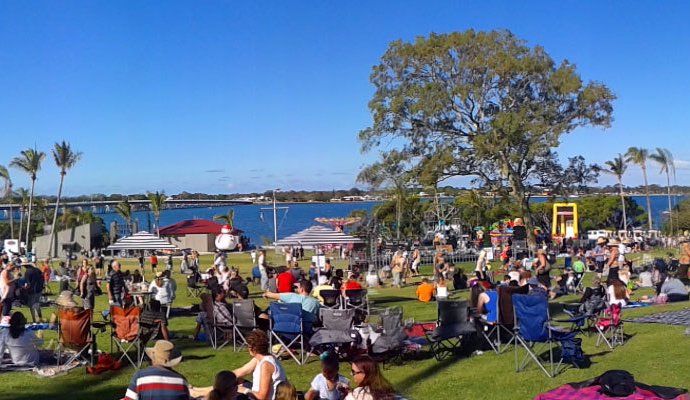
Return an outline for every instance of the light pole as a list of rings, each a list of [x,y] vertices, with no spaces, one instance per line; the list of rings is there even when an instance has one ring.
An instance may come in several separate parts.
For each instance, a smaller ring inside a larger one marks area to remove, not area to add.
[[[277,218],[276,197],[276,192],[281,190],[278,188],[274,189],[273,188],[272,194],[273,192],[273,214],[274,234],[274,243],[277,242]]]

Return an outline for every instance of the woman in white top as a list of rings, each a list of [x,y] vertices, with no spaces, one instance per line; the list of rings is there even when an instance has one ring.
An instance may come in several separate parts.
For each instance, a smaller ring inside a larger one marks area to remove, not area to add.
[[[33,331],[27,331],[25,328],[27,322],[25,316],[20,312],[14,312],[10,319],[10,328],[0,331],[0,364],[2,361],[2,356],[7,348],[11,356],[12,363],[19,365],[38,365],[39,361],[39,353],[37,347],[43,342],[35,336]]]
[[[149,291],[152,292],[152,297],[159,302],[163,306],[169,307],[173,296],[171,287],[169,282],[165,280],[162,270],[156,273],[156,277],[149,287]]]
[[[278,384],[287,380],[286,375],[282,366],[276,358],[270,354],[268,334],[260,330],[254,330],[247,338],[248,351],[253,358],[243,366],[233,371],[238,379],[246,376],[252,373],[252,385],[250,389],[244,386],[238,386],[238,392],[249,396],[250,398],[260,400],[273,400],[275,397],[275,390]]]
[[[351,370],[353,380],[357,387],[346,396],[345,400],[391,400],[395,398],[395,393],[393,387],[382,374],[378,365],[369,355],[362,355],[357,357],[352,361]]]
[[[619,304],[617,305],[625,306],[629,299],[626,286],[619,280],[613,280],[609,286],[607,292],[608,292],[609,302],[610,305]]]

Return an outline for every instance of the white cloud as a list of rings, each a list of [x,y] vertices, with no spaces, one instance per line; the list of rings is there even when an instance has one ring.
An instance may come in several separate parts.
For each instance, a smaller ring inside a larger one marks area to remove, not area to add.
[[[690,161],[684,160],[674,160],[675,168],[678,169],[690,169]]]

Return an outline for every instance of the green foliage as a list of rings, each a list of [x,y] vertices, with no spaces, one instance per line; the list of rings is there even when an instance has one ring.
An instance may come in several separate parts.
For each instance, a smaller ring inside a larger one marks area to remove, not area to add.
[[[231,208],[227,211],[227,213],[226,214],[216,215],[212,218],[215,220],[219,221],[232,227],[234,224],[235,210]]]
[[[597,82],[584,83],[575,70],[575,66],[566,60],[558,64],[539,46],[531,47],[508,31],[477,32],[469,30],[447,34],[432,34],[409,43],[399,40],[392,43],[370,76],[376,90],[369,104],[373,117],[373,124],[358,134],[364,152],[381,146],[384,141],[397,144],[399,148],[383,150],[381,163],[385,164],[389,155],[410,163],[418,176],[431,176],[440,179],[461,175],[473,176],[493,188],[510,187],[512,200],[520,206],[523,215],[530,221],[530,207],[526,195],[531,181],[549,184],[560,179],[563,174],[553,149],[559,146],[561,135],[585,125],[608,127],[612,119],[612,101],[616,98],[606,86]]]
[[[617,230],[623,228],[622,212],[620,200],[612,196],[599,195],[595,196],[589,196],[577,199],[578,209],[580,219],[579,223],[581,232],[598,229],[608,229]],[[645,214],[644,209],[637,204],[636,201],[629,197],[625,197],[625,200],[628,222],[633,225],[638,225],[645,222]]]
[[[397,215],[398,205],[400,205],[400,211],[403,217],[400,220],[399,230],[402,238],[416,238],[423,234],[422,229],[422,224],[424,220],[424,212],[429,208],[429,203],[424,201],[417,196],[411,196],[404,193],[402,198],[385,201],[373,208],[372,215],[375,220],[383,225],[385,231],[390,232],[389,237],[394,237],[393,232],[397,232]]]

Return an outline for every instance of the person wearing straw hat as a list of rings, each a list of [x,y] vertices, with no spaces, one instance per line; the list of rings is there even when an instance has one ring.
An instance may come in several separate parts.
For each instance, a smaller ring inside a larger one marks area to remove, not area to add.
[[[132,378],[126,392],[124,400],[154,400],[158,399],[177,400],[190,400],[190,386],[184,377],[172,369],[182,361],[182,356],[173,343],[166,340],[157,340],[154,346],[145,349],[146,355],[151,359],[151,367],[137,371]]]

